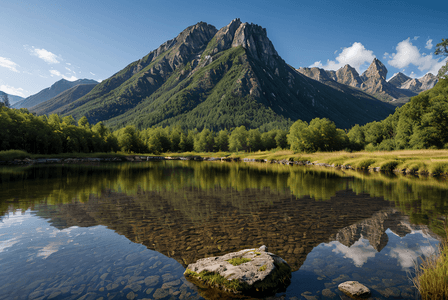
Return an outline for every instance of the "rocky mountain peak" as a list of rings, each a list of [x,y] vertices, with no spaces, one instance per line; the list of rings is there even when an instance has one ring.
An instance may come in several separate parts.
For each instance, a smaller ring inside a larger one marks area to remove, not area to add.
[[[387,70],[387,69],[381,61],[376,58],[372,61],[372,62],[367,70],[363,73],[361,77],[364,81],[373,78],[377,80],[386,80]]]
[[[319,68],[315,67],[311,68],[304,67],[300,67],[302,68],[297,69],[298,72],[316,80],[322,82],[328,81],[329,80],[333,80],[324,69]]]
[[[266,29],[256,24],[243,23],[239,18],[236,18],[217,32],[214,37],[215,41],[211,46],[213,47],[209,53],[213,55],[219,52],[235,47],[241,46],[246,49],[249,54],[254,58],[264,63],[273,68],[276,66],[276,60],[279,56],[272,43],[267,36]]]
[[[182,43],[186,46],[194,50],[203,47],[203,45],[208,43],[211,39],[216,34],[217,30],[213,25],[210,25],[204,22],[200,22],[195,25],[189,27],[180,33],[176,39],[176,43]]]
[[[258,25],[254,24],[242,23],[237,29],[232,43],[232,47],[243,46],[254,58],[264,62],[274,68],[275,63],[273,58],[278,58],[278,54],[274,47],[272,43],[267,36],[266,29]]]
[[[400,72],[397,73],[393,76],[387,81],[396,87],[399,88],[403,85],[402,84],[411,79],[412,78]]]
[[[359,86],[363,83],[358,73],[354,68],[347,64],[343,67],[336,71],[336,77],[338,82],[344,84],[356,87],[361,87]]]

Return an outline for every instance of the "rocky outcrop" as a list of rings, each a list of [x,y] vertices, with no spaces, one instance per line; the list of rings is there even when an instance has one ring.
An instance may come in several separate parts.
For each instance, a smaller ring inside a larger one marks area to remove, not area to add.
[[[421,91],[424,91],[430,89],[434,87],[438,81],[438,78],[434,75],[432,73],[428,73],[422,77],[419,79],[418,79],[422,85],[421,86]]]
[[[362,298],[368,298],[370,295],[370,290],[365,286],[357,281],[347,281],[340,284],[339,283],[338,289],[343,292],[350,297],[355,299]]]
[[[355,87],[360,87],[363,82],[359,75],[357,71],[349,65],[348,64],[336,71],[336,77],[338,82],[344,84]]]
[[[433,75],[429,73],[419,79],[413,79],[401,73],[397,73],[390,79],[386,81],[387,69],[381,61],[375,58],[372,62],[367,70],[360,76],[356,70],[348,64],[336,71],[320,69],[321,68],[300,68],[297,71],[309,77],[333,87],[335,82],[360,89],[365,92],[381,100],[397,106],[403,105],[412,97],[425,90],[432,88],[437,82],[437,78]]]
[[[254,294],[267,295],[285,291],[290,282],[291,274],[291,269],[284,259],[268,251],[266,246],[262,246],[257,249],[247,249],[217,257],[210,257],[201,259],[194,263],[188,265],[184,274],[186,278],[194,283],[197,282],[235,294]]]
[[[391,84],[398,88],[401,88],[402,84],[403,84],[407,81],[411,79],[413,79],[412,78],[400,72],[399,72],[395,74],[387,81]]]
[[[214,37],[215,41],[208,46],[206,53],[212,55],[230,48],[241,46],[246,49],[249,54],[254,58],[274,69],[276,67],[279,56],[272,43],[267,36],[266,29],[258,25],[241,22],[239,18],[238,18],[231,21],[230,23],[219,30]]]
[[[297,70],[297,71],[302,74],[306,76],[316,80],[324,83],[328,81],[336,80],[335,77],[336,75],[333,76],[323,69],[315,67],[311,68],[302,67]]]
[[[372,62],[369,67],[361,76],[361,77],[364,83],[365,82],[371,80],[379,81],[386,80],[387,70],[383,63],[376,58],[372,61]]]

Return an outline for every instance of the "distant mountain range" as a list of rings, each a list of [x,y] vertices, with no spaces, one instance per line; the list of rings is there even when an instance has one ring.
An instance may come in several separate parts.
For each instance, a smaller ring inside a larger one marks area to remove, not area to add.
[[[60,108],[65,105],[69,104],[77,100],[83,96],[89,93],[98,83],[92,83],[90,84],[79,84],[64,91],[52,98],[34,106],[29,109],[31,111],[36,113],[40,115],[46,114],[47,115],[54,113],[59,113]]]
[[[2,91],[0,91],[0,98],[2,98],[2,96],[6,94],[8,97],[9,102],[11,106],[16,103],[23,100],[24,98],[19,96],[8,94]]]
[[[360,76],[356,70],[348,64],[336,71],[322,69],[317,67],[311,68],[299,68],[297,71],[307,76],[332,87],[335,82],[356,88],[365,92],[375,97],[380,100],[384,101],[393,105],[400,106],[409,101],[410,97],[414,96],[423,91],[432,88],[437,82],[437,78],[430,73],[419,79],[414,79],[407,76],[400,72],[394,75],[390,80],[386,81],[387,69],[376,57],[372,62],[367,70]]]
[[[348,128],[355,124],[363,124],[370,121],[383,119],[393,112],[394,106],[380,101],[358,89],[337,83],[329,86],[311,79],[301,74],[287,64],[277,53],[264,28],[235,19],[229,24],[218,31],[214,26],[201,22],[184,30],[175,38],[164,43],[157,49],[98,84],[89,93],[74,101],[52,99],[52,105],[42,105],[33,109],[42,113],[58,112],[63,115],[72,115],[77,119],[85,115],[91,124],[102,121],[116,129],[128,125],[135,125],[140,129],[155,126],[179,125],[185,128],[212,129],[233,128],[243,125],[249,128],[265,127],[263,128],[286,127],[298,118],[307,121],[317,117],[326,117],[332,119],[340,128]]]
[[[62,79],[53,84],[48,88],[44,89],[38,93],[30,96],[12,105],[13,108],[32,108],[32,107],[50,99],[71,88],[77,85],[82,84],[98,84],[98,82],[94,80],[86,79],[81,79],[74,81],[69,81]]]
[[[429,73],[420,78],[411,78],[400,72],[399,72],[387,81],[392,84],[397,88],[410,90],[418,94],[423,91],[433,88],[438,81],[437,77],[431,73]]]

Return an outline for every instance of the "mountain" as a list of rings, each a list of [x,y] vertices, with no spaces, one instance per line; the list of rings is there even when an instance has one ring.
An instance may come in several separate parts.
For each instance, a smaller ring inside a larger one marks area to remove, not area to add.
[[[77,119],[85,115],[91,124],[104,120],[110,126],[117,128],[132,124],[140,128],[156,126],[180,125],[184,128],[213,129],[232,128],[243,125],[250,128],[260,127],[269,128],[280,126],[285,127],[298,119],[308,121],[317,117],[327,117],[343,128],[385,118],[394,110],[392,106],[352,89],[338,90],[304,76],[285,63],[267,36],[266,29],[254,24],[243,23],[237,18],[218,31],[214,26],[201,22],[184,30],[175,38],[166,42],[143,58],[130,64],[122,70],[100,83],[89,93],[76,101],[58,109],[64,115],[71,114]]]
[[[48,88],[42,90],[38,93],[30,96],[12,106],[14,108],[30,108],[54,97],[68,89],[80,84],[97,84],[98,82],[94,80],[86,79],[81,79],[74,81],[69,81],[62,79],[53,84]]]
[[[98,83],[93,83],[91,84],[79,84],[73,87],[66,90],[54,97],[37,105],[30,108],[29,110],[38,114],[39,116],[44,114],[48,115],[52,113],[59,113],[59,108],[75,101],[90,92]]]
[[[4,95],[6,94],[8,97],[9,102],[11,106],[16,103],[23,100],[24,98],[19,96],[13,95],[8,94],[2,91],[0,91],[0,98]]]
[[[429,73],[418,79],[409,77],[399,72],[392,77],[388,82],[392,84],[397,88],[410,90],[418,94],[423,91],[433,88],[438,81],[437,77],[430,73]]]
[[[390,83],[394,85],[395,87],[400,88],[401,88],[402,84],[409,80],[413,79],[412,78],[400,72],[399,72],[395,74],[387,81]]]
[[[405,85],[411,78],[399,72],[388,81],[386,79],[387,69],[382,62],[375,58],[372,62],[367,70],[360,76],[356,70],[348,64],[336,71],[326,70],[315,68],[301,68],[296,71],[328,85],[331,83],[327,80],[323,80],[321,75],[319,78],[316,74],[326,72],[329,78],[336,82],[353,87],[358,88],[380,100],[396,106],[400,106],[409,101],[410,97],[417,95],[421,90],[412,88],[412,84]],[[425,89],[433,87],[435,83],[432,78],[432,73],[425,76]],[[317,71],[316,69],[322,70]]]

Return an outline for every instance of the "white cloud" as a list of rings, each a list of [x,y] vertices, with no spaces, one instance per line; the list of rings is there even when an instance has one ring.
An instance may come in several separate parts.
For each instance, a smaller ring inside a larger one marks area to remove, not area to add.
[[[434,40],[430,39],[426,42],[426,44],[425,48],[430,50],[430,48],[431,50],[433,46],[432,41]]]
[[[8,58],[0,57],[0,66],[3,67],[7,68],[12,71],[15,72],[19,73],[19,71],[17,69],[18,65],[12,61]]]
[[[65,63],[70,66],[71,66],[71,63]]]
[[[375,56],[371,50],[367,50],[362,44],[358,42],[354,42],[352,46],[343,49],[341,53],[336,57],[336,61],[327,60],[326,65],[322,65],[321,61],[316,61],[311,67],[322,67],[329,70],[336,70],[343,67],[347,64],[354,68],[361,74],[361,67],[366,63],[370,64],[374,60]]]
[[[360,267],[367,262],[368,259],[375,257],[376,253],[378,253],[370,244],[368,240],[361,238],[352,245],[353,246],[348,247],[338,242],[331,242],[330,245],[332,244],[336,247],[331,251],[338,253],[343,254],[345,258],[349,258],[353,260],[355,266]]]
[[[91,72],[89,73],[94,76],[95,76],[95,74]]]
[[[409,77],[414,78],[417,76],[413,71],[412,71],[410,75],[409,76]]]
[[[62,75],[59,71],[55,70],[51,70],[49,71],[52,75],[50,76],[54,77],[52,76],[57,76],[62,77]]]
[[[0,85],[0,90],[6,93],[11,95],[15,95],[23,97],[25,97],[24,91],[25,92],[23,88],[15,88],[11,86],[7,85]]]
[[[414,36],[414,38],[412,39],[416,40],[421,36]]]
[[[422,55],[417,47],[413,45],[409,38],[397,44],[396,50],[397,52],[392,54],[390,57],[392,59],[387,62],[392,66],[398,68],[406,68],[411,64],[417,67],[421,71],[428,71],[434,74],[437,74],[437,72],[444,63],[444,60],[440,61],[440,58],[435,58],[432,54],[426,55]]]
[[[72,75],[73,76],[67,76],[63,74],[56,70],[52,69],[53,70],[49,70],[49,71],[51,75],[51,77],[55,77],[54,76],[65,78],[63,79],[70,81],[74,81],[78,79],[78,78]]]
[[[58,64],[58,63],[63,60],[55,54],[47,50],[42,48],[42,49],[35,48],[34,46],[30,47],[28,45],[24,45],[24,48],[28,50],[29,51],[31,55],[36,56],[44,61],[49,64]]]

